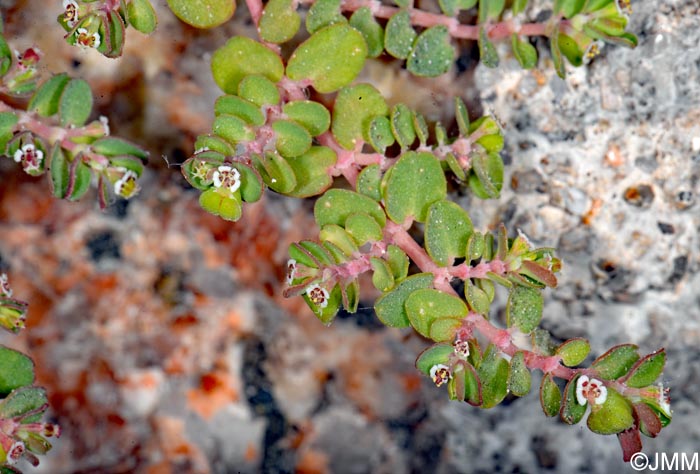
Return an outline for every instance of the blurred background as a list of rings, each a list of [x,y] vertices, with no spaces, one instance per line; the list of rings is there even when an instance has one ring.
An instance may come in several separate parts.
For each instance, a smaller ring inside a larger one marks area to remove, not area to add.
[[[7,272],[16,297],[30,302],[27,329],[20,336],[0,335],[0,342],[27,353],[36,361],[38,384],[48,389],[52,418],[64,432],[39,468],[26,468],[27,473],[437,473],[634,472],[624,464],[616,438],[594,435],[581,424],[573,427],[543,416],[536,391],[487,411],[454,402],[414,369],[414,359],[428,343],[410,331],[382,328],[371,309],[374,296],[368,289],[357,315],[341,314],[329,328],[320,324],[300,298],[286,300],[281,296],[289,242],[314,237],[313,200],[292,200],[267,192],[262,201],[246,208],[240,222],[231,224],[204,213],[177,166],[192,153],[195,135],[209,131],[218,90],[210,76],[209,55],[232,35],[253,33],[245,6],[240,4],[234,20],[211,31],[198,31],[178,22],[162,0],[154,1],[159,17],[159,29],[149,38],[129,29],[123,57],[115,61],[65,44],[56,18],[62,2],[1,0],[7,42],[19,50],[36,44],[43,52],[45,73],[66,72],[89,81],[95,94],[94,116],[108,116],[113,133],[145,146],[152,154],[140,196],[100,212],[94,191],[77,204],[51,199],[47,179],[27,177],[11,159],[0,159],[0,272]],[[570,69],[566,82],[555,76],[544,41],[538,41],[540,68],[524,72],[504,48],[499,69],[480,67],[475,45],[465,41],[452,72],[436,80],[415,79],[395,64],[378,61],[369,64],[362,79],[378,86],[390,103],[405,102],[431,119],[454,125],[450,98],[461,95],[473,115],[492,111],[505,125],[506,180],[501,200],[482,202],[455,186],[453,196],[468,209],[477,229],[492,230],[502,221],[513,232],[520,228],[536,245],[556,247],[563,262],[559,288],[547,291],[543,325],[558,341],[577,336],[590,338],[593,358],[614,345],[632,341],[645,354],[665,346],[668,360],[663,382],[670,387],[675,420],[656,440],[645,439],[645,453],[697,452],[700,441],[700,272],[700,8],[696,0],[664,0],[657,2],[634,1],[630,30],[640,37],[636,50],[607,46],[587,69]],[[552,2],[530,1],[529,17],[544,20]],[[493,318],[502,318],[504,298],[500,295]]]

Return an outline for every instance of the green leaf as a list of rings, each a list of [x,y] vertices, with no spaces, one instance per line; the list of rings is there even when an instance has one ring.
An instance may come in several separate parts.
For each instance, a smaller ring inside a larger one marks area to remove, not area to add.
[[[420,273],[407,278],[397,285],[394,289],[380,297],[375,304],[375,311],[377,316],[384,325],[391,327],[407,327],[410,323],[408,315],[405,309],[405,302],[412,293],[417,290],[432,287],[434,276],[430,273]]]
[[[606,401],[601,405],[597,405],[593,407],[587,421],[587,425],[590,430],[595,433],[604,435],[615,434],[619,433],[633,426],[635,422],[631,404],[621,395],[611,388],[608,388]]]
[[[382,115],[374,117],[369,125],[369,130],[365,133],[368,137],[368,141],[373,148],[380,154],[385,154],[386,148],[387,148],[395,143],[394,133],[392,129],[392,125],[390,121],[387,117]]]
[[[498,153],[489,153],[487,154],[479,153],[472,156],[472,172],[469,177],[469,185],[473,193],[478,197],[482,199],[498,198],[503,184],[504,167],[502,159]]]
[[[51,150],[50,165],[50,172],[52,193],[57,198],[62,199],[67,197],[67,191],[69,183],[69,163],[58,141]]]
[[[366,166],[359,174],[357,182],[357,191],[362,194],[371,198],[378,202],[381,198],[380,187],[382,176],[381,167],[377,164]]]
[[[461,10],[466,10],[475,6],[477,1],[478,0],[439,0],[438,2],[441,9],[443,13],[449,16],[455,16]]]
[[[468,113],[467,108],[463,101],[460,97],[455,97],[454,101],[455,107],[455,118],[457,122],[460,134],[460,135],[465,136],[469,136],[470,121]]]
[[[247,202],[255,202],[259,200],[263,191],[263,184],[262,179],[258,172],[254,169],[252,165],[246,164],[239,162],[234,162],[229,165],[231,166],[239,171],[241,175],[241,186],[239,191],[243,200]]]
[[[398,104],[391,108],[390,119],[391,131],[402,149],[406,149],[408,147],[415,141],[416,135],[413,126],[413,113],[405,104]]]
[[[536,353],[547,356],[553,355],[556,348],[556,344],[552,340],[550,333],[543,329],[537,328],[530,334],[531,338],[532,344]]]
[[[238,85],[238,96],[253,103],[259,107],[266,105],[277,105],[280,100],[279,91],[276,84],[266,77],[259,75],[250,75],[243,78]]]
[[[383,193],[387,214],[394,222],[401,224],[411,218],[419,222],[425,222],[431,204],[446,197],[446,181],[439,161],[430,153],[409,151],[401,156],[392,168],[391,173],[385,175],[383,185]],[[414,191],[421,190],[420,194]]]
[[[576,15],[580,13],[584,6],[587,0],[555,0],[553,9],[555,13],[562,13],[565,18],[569,19]]]
[[[488,317],[490,306],[490,300],[487,294],[480,288],[471,283],[467,280],[465,283],[465,298],[473,311]]]
[[[252,127],[248,125],[245,121],[235,116],[226,114],[221,114],[215,118],[212,127],[212,131],[216,134],[225,139],[231,144],[234,145],[240,142],[247,142],[255,139],[255,133]]]
[[[406,59],[412,51],[414,42],[417,36],[415,31],[412,26],[409,12],[405,10],[401,10],[389,19],[386,26],[384,40],[384,47],[389,54],[399,59]]]
[[[397,246],[392,244],[387,247],[387,260],[392,270],[394,277],[397,282],[404,280],[408,274],[409,262],[408,256]]]
[[[466,247],[465,256],[469,262],[478,260],[483,255],[485,247],[485,240],[483,234],[475,230],[468,238]]]
[[[331,130],[333,135],[340,145],[349,150],[353,150],[358,140],[371,141],[368,135],[372,119],[376,116],[384,116],[388,114],[389,109],[383,97],[379,91],[369,84],[357,84],[359,85],[342,89],[336,98],[333,109]]]
[[[416,76],[431,77],[435,77],[444,74],[448,72],[454,60],[455,54],[455,50],[451,43],[451,37],[446,26],[442,25],[437,25],[424,30],[417,39],[408,57],[407,65],[407,69]]]
[[[375,58],[379,56],[384,50],[384,30],[374,17],[371,11],[368,7],[361,7],[353,13],[348,24],[360,32],[363,36],[367,44],[368,50],[368,57]]]
[[[345,225],[346,220],[349,216],[358,212],[363,212],[373,217],[382,228],[386,223],[386,216],[380,205],[375,201],[368,197],[352,191],[339,189],[331,189],[324,194],[321,198],[317,200],[314,209],[314,216],[319,227],[329,224]]]
[[[61,97],[64,90],[71,79],[67,74],[62,73],[52,77],[46,81],[39,87],[30,100],[28,106],[28,111],[36,112],[41,116],[48,117],[54,115],[58,112]]]
[[[115,137],[104,137],[97,140],[91,144],[91,147],[94,152],[107,156],[112,156],[127,155],[139,158],[144,162],[148,159],[149,153],[136,145],[126,140]]]
[[[270,0],[265,6],[259,25],[260,38],[265,41],[279,44],[287,42],[293,38],[299,30],[301,23],[301,19],[296,10],[297,3],[292,0]]]
[[[563,364],[569,367],[573,367],[582,363],[588,355],[590,351],[590,345],[588,341],[582,338],[575,338],[567,340],[556,349],[555,353],[561,357]]]
[[[544,302],[540,291],[526,287],[516,286],[510,292],[506,308],[507,327],[516,326],[522,333],[527,334],[534,330],[538,325],[542,317],[543,306]]]
[[[665,349],[661,350],[648,355],[636,362],[634,366],[630,370],[625,382],[628,387],[639,388],[643,388],[653,384],[662,373],[665,363]]]
[[[306,129],[300,125],[294,122],[286,120],[278,120],[272,123],[272,128],[275,133],[275,145],[278,152],[285,157],[294,157],[299,156],[305,153],[310,149],[312,142],[312,138]]]
[[[0,77],[5,75],[11,67],[14,56],[12,51],[5,40],[1,35],[0,37]]]
[[[199,198],[199,202],[202,208],[213,215],[219,216],[226,220],[232,221],[236,221],[241,217],[242,211],[241,203],[237,197],[231,196],[215,188],[211,188],[203,192]]]
[[[213,28],[222,24],[227,21],[232,17],[235,10],[236,3],[230,0],[168,0],[168,4],[170,8],[177,17],[184,22],[194,27],[206,29]]]
[[[511,38],[511,44],[514,55],[523,69],[531,69],[536,66],[538,57],[536,48],[526,39],[521,40],[517,34],[513,34]]]
[[[80,126],[84,125],[92,110],[93,100],[92,92],[87,82],[81,79],[71,79],[64,88],[59,101],[59,114],[60,124],[65,127],[68,126]]]
[[[83,161],[80,155],[73,159],[70,168],[70,180],[69,187],[66,191],[67,197],[70,201],[78,201],[89,189],[92,176],[90,169]]]
[[[212,134],[207,134],[205,135],[199,135],[196,140],[194,146],[195,152],[212,151],[219,153],[225,156],[233,156],[235,153],[232,145],[222,138]]]
[[[429,130],[425,118],[419,113],[415,111],[412,111],[413,115],[413,124],[415,132],[418,138],[422,147],[426,144],[429,137]]]
[[[433,366],[440,364],[446,365],[450,356],[454,351],[454,349],[451,344],[434,344],[420,353],[416,360],[415,365],[418,370],[426,376],[430,376],[430,372]]]
[[[503,10],[505,6],[505,0],[480,0],[479,2],[478,17],[479,23],[485,23],[490,20],[498,19]]]
[[[299,156],[292,158],[288,158],[287,161],[292,169],[296,178],[296,187],[288,195],[296,197],[307,197],[319,195],[331,186],[332,182],[329,169],[336,164],[337,157],[334,151],[328,147],[318,146],[312,146],[307,152]]]
[[[582,66],[584,53],[574,39],[560,32],[558,40],[558,44],[561,52],[574,67]]]
[[[0,346],[0,395],[5,396],[12,391],[20,387],[31,385],[34,381],[34,364],[30,358],[19,352],[11,349],[4,346]]]
[[[561,406],[560,413],[560,417],[566,424],[575,424],[579,422],[585,414],[588,404],[580,405],[577,400],[576,393],[576,388],[578,379],[582,374],[577,374],[571,378],[566,385],[564,392],[564,400]]]
[[[481,62],[487,67],[494,68],[498,66],[499,62],[498,54],[494,46],[488,38],[485,28],[482,26],[479,30],[478,44]]]
[[[457,332],[463,325],[462,320],[449,317],[444,318],[439,318],[434,320],[430,326],[429,333],[429,338],[437,342],[453,341]]]
[[[372,283],[380,292],[386,292],[392,289],[395,285],[395,281],[388,263],[383,259],[376,257],[370,257],[370,264],[372,268]]]
[[[550,50],[553,63],[555,70],[557,74],[560,78],[565,79],[566,73],[565,65],[563,59],[559,44],[559,34],[553,34],[550,38]]]
[[[349,84],[355,79],[363,67],[367,53],[367,46],[361,33],[350,26],[345,24],[334,24],[318,31],[295,49],[287,64],[287,76],[294,81],[309,80],[314,88],[321,93],[328,93],[336,91]]]
[[[511,358],[510,365],[510,369],[508,381],[509,392],[521,397],[527,395],[531,388],[531,374],[525,363],[523,351],[519,351]]]
[[[297,182],[295,174],[289,162],[276,152],[267,152],[262,157],[258,155],[253,155],[253,162],[257,171],[259,172],[265,184],[273,190],[279,193],[284,194],[292,192],[297,187]]]
[[[13,136],[14,128],[18,121],[18,116],[13,112],[0,112],[0,155],[5,154],[6,147],[8,142]]]
[[[312,34],[324,27],[337,23],[344,23],[348,20],[342,15],[340,6],[341,4],[341,0],[316,0],[312,5],[306,17],[306,28],[308,32]]]
[[[455,258],[464,257],[468,240],[474,230],[470,217],[464,209],[451,201],[442,200],[434,203],[430,206],[425,224],[425,246],[428,253],[439,266],[451,266]]]
[[[383,236],[382,229],[374,218],[363,212],[352,214],[346,218],[345,227],[348,232],[353,238],[357,244],[361,246],[369,242],[377,242],[382,240]]]
[[[465,368],[465,401],[474,406],[480,406],[483,401],[481,381],[480,382],[476,369],[471,364],[467,363],[463,365]]]
[[[543,410],[546,416],[552,417],[558,414],[560,410],[561,400],[562,395],[560,389],[554,381],[551,373],[546,373],[542,379],[540,387],[540,402]]]
[[[149,0],[131,0],[127,5],[127,17],[130,24],[137,30],[145,34],[149,34],[153,32],[157,25],[157,16]]]
[[[511,11],[513,15],[517,15],[522,12],[524,11],[527,6],[528,0],[514,0],[511,6]]]
[[[7,419],[21,416],[33,410],[39,409],[48,403],[45,390],[42,388],[30,386],[24,386],[13,391],[4,399],[0,403],[0,418]]]
[[[344,228],[335,224],[329,224],[322,227],[319,233],[319,239],[325,243],[326,241],[330,242],[336,246],[344,253],[345,257],[349,257],[359,250],[355,242],[350,235],[346,232]],[[347,258],[342,258],[340,263],[343,261],[347,261]]]
[[[224,95],[217,99],[214,106],[214,112],[216,116],[224,114],[235,116],[248,124],[253,125],[260,126],[265,123],[265,119],[258,105],[234,95]]]
[[[271,50],[256,41],[245,37],[238,36],[231,39],[223,46],[216,50],[212,57],[211,66],[214,79],[217,84],[225,93],[234,94],[238,92],[239,84],[244,77],[256,74],[264,76],[273,83],[278,82],[283,76],[284,68],[281,58]],[[242,97],[255,102],[247,96],[241,94]],[[231,4],[234,2],[226,1]]]
[[[309,133],[313,137],[320,135],[329,129],[331,118],[327,108],[321,104],[317,102],[306,100],[301,101],[294,101],[286,103],[283,107],[283,113],[290,119],[303,126]]]
[[[450,318],[460,320],[468,315],[468,308],[460,298],[431,288],[414,291],[406,300],[405,305],[405,310],[411,324],[417,332],[425,337],[430,337],[430,327],[436,319],[445,318]]]
[[[594,369],[599,377],[606,380],[614,380],[628,373],[628,372],[639,358],[638,347],[633,344],[623,344],[614,347],[596,359],[591,365],[591,369]]]
[[[484,357],[477,370],[478,375],[481,382],[481,388],[483,400],[482,408],[490,408],[497,405],[504,399],[508,391],[509,363],[499,353],[494,344],[489,344],[485,352]]]

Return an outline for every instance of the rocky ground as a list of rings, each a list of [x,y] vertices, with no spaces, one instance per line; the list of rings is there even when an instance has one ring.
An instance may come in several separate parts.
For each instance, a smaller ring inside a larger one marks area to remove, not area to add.
[[[159,31],[148,39],[130,30],[123,59],[112,61],[62,44],[55,20],[61,2],[0,1],[8,39],[19,49],[34,42],[45,52],[48,72],[68,71],[89,80],[96,93],[96,114],[108,115],[115,133],[146,145],[153,154],[140,197],[99,212],[93,194],[74,204],[49,198],[48,183],[21,175],[10,160],[0,160],[0,270],[9,273],[16,295],[30,302],[28,330],[18,337],[2,336],[2,342],[30,354],[37,361],[38,383],[48,388],[53,416],[65,431],[35,473],[356,473],[633,472],[622,461],[617,441],[543,416],[536,393],[486,411],[453,402],[413,369],[413,361],[426,342],[406,331],[383,329],[372,312],[370,300],[357,315],[342,315],[328,328],[319,323],[299,299],[285,300],[281,295],[287,244],[312,235],[311,201],[288,201],[270,193],[235,225],[204,214],[176,166],[191,152],[194,136],[208,129],[217,92],[209,73],[207,56],[230,36],[248,31],[243,18],[208,33],[182,27],[159,1]],[[559,289],[547,291],[543,326],[557,338],[588,337],[597,356],[616,343],[633,342],[645,353],[665,346],[669,358],[663,382],[672,388],[674,421],[656,440],[645,439],[645,453],[695,452],[700,444],[699,394],[700,278],[700,8],[695,0],[634,1],[631,28],[641,42],[635,51],[609,46],[588,68],[571,70],[566,82],[555,77],[543,41],[539,69],[522,71],[504,49],[500,68],[474,67],[468,50],[459,62],[468,71],[442,78],[423,96],[409,92],[427,83],[372,65],[366,75],[395,100],[408,100],[436,118],[450,117],[450,110],[437,105],[449,95],[462,94],[473,110],[493,111],[505,125],[507,174],[502,199],[486,203],[459,196],[479,229],[493,229],[500,222],[523,231],[537,244],[556,246],[564,263]],[[542,13],[538,3],[530,8],[533,18]]]

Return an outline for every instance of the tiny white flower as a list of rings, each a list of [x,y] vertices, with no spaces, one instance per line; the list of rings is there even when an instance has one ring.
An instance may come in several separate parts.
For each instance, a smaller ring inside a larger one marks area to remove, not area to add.
[[[607,389],[602,382],[594,378],[592,379],[585,375],[583,375],[578,378],[576,388],[576,398],[579,405],[584,405],[589,402],[596,405],[603,404],[607,398]]]
[[[286,281],[287,285],[292,285],[293,281],[294,280],[297,267],[297,263],[295,259],[289,259],[287,263],[287,268]]]
[[[667,417],[671,418],[672,414],[670,403],[669,388],[663,388],[663,384],[659,384],[659,406],[664,413]]]
[[[0,294],[9,298],[11,298],[13,293],[9,285],[8,277],[5,273],[1,273],[3,274],[0,274]]]
[[[449,367],[443,364],[436,364],[431,367],[430,372],[431,379],[432,379],[436,386],[440,386],[448,381],[452,376]]]
[[[139,189],[136,182],[138,177],[136,173],[131,170],[123,169],[123,174],[114,184],[114,191],[116,195],[123,197],[128,199],[129,198],[136,194]]]
[[[37,148],[34,144],[28,143],[24,145],[14,153],[13,158],[15,162],[22,162],[25,171],[32,171],[39,170],[43,159],[43,152]]]
[[[318,306],[319,308],[323,308],[327,307],[330,295],[328,291],[324,288],[318,285],[319,284],[315,284],[310,286],[306,289],[306,293],[309,298],[311,302]]]
[[[15,464],[22,456],[25,452],[25,447],[24,443],[20,441],[17,441],[12,444],[10,448],[7,452],[7,457],[6,462],[9,464]]]
[[[101,43],[101,39],[99,33],[96,32],[91,34],[86,28],[78,28],[76,34],[76,41],[80,46],[92,48],[97,49]]]
[[[77,24],[79,20],[78,13],[78,5],[75,0],[63,0],[64,17],[65,17],[66,23],[71,29]]]
[[[240,172],[236,169],[229,166],[222,165],[217,168],[212,177],[214,186],[218,188],[224,187],[229,189],[230,192],[234,192],[238,190],[241,185]]]
[[[102,125],[103,126],[105,135],[110,135],[110,131],[109,122],[107,117],[103,115],[99,117],[99,121]]]
[[[469,348],[468,341],[462,339],[458,339],[453,343],[454,348],[454,352],[461,358],[465,359],[469,356],[470,352]]]

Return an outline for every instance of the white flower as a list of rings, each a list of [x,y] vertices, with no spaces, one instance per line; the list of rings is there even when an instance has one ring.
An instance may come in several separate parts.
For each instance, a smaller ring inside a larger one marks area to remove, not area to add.
[[[584,405],[588,402],[597,405],[603,404],[606,400],[607,396],[607,389],[602,382],[594,378],[592,379],[585,375],[583,375],[578,378],[576,388],[576,398],[579,405]]]
[[[14,153],[13,158],[15,162],[22,162],[25,171],[34,171],[39,170],[43,159],[43,152],[37,148],[34,144],[28,143],[24,145]]]
[[[217,169],[213,174],[213,183],[215,187],[219,188],[223,187],[228,188],[230,192],[234,192],[238,190],[241,185],[240,173],[237,169],[227,166],[221,165]]]
[[[109,121],[107,117],[103,115],[99,117],[99,121],[102,125],[104,129],[104,134],[106,135],[110,135],[110,132]]]
[[[452,376],[449,367],[443,364],[436,364],[431,367],[430,372],[431,379],[432,379],[436,386],[440,386],[448,381]]]
[[[116,195],[123,197],[128,199],[134,195],[138,192],[139,188],[136,182],[138,176],[134,171],[126,169],[122,169],[123,174],[114,184],[114,191]]]
[[[469,356],[470,352],[469,348],[468,341],[461,339],[457,339],[453,345],[455,353],[461,358],[465,359]]]
[[[86,28],[78,28],[76,34],[76,41],[78,45],[82,46],[96,49],[100,46],[101,42],[101,38],[97,32],[91,34]]]
[[[78,5],[75,0],[63,0],[64,15],[67,26],[73,28],[77,24],[79,19],[78,14]]]
[[[330,296],[329,291],[319,285],[315,284],[310,286],[306,289],[306,293],[312,303],[316,305],[320,308],[324,308],[328,305],[328,301]]]
[[[659,397],[658,404],[659,402],[659,407],[664,413],[668,418],[671,418],[672,414],[670,403],[669,388],[664,388],[663,384],[659,384]]]
[[[13,293],[10,287],[9,288],[9,283],[7,275],[5,273],[1,273],[3,274],[0,274],[0,295],[5,296],[9,298],[11,298]]]
[[[286,283],[291,286],[295,277],[295,275],[297,267],[297,263],[295,259],[289,259],[287,263],[287,265]]]
[[[7,457],[6,462],[9,464],[13,464],[17,462],[22,456],[25,452],[25,447],[24,443],[20,441],[17,441],[12,444],[10,448],[7,452]]]

